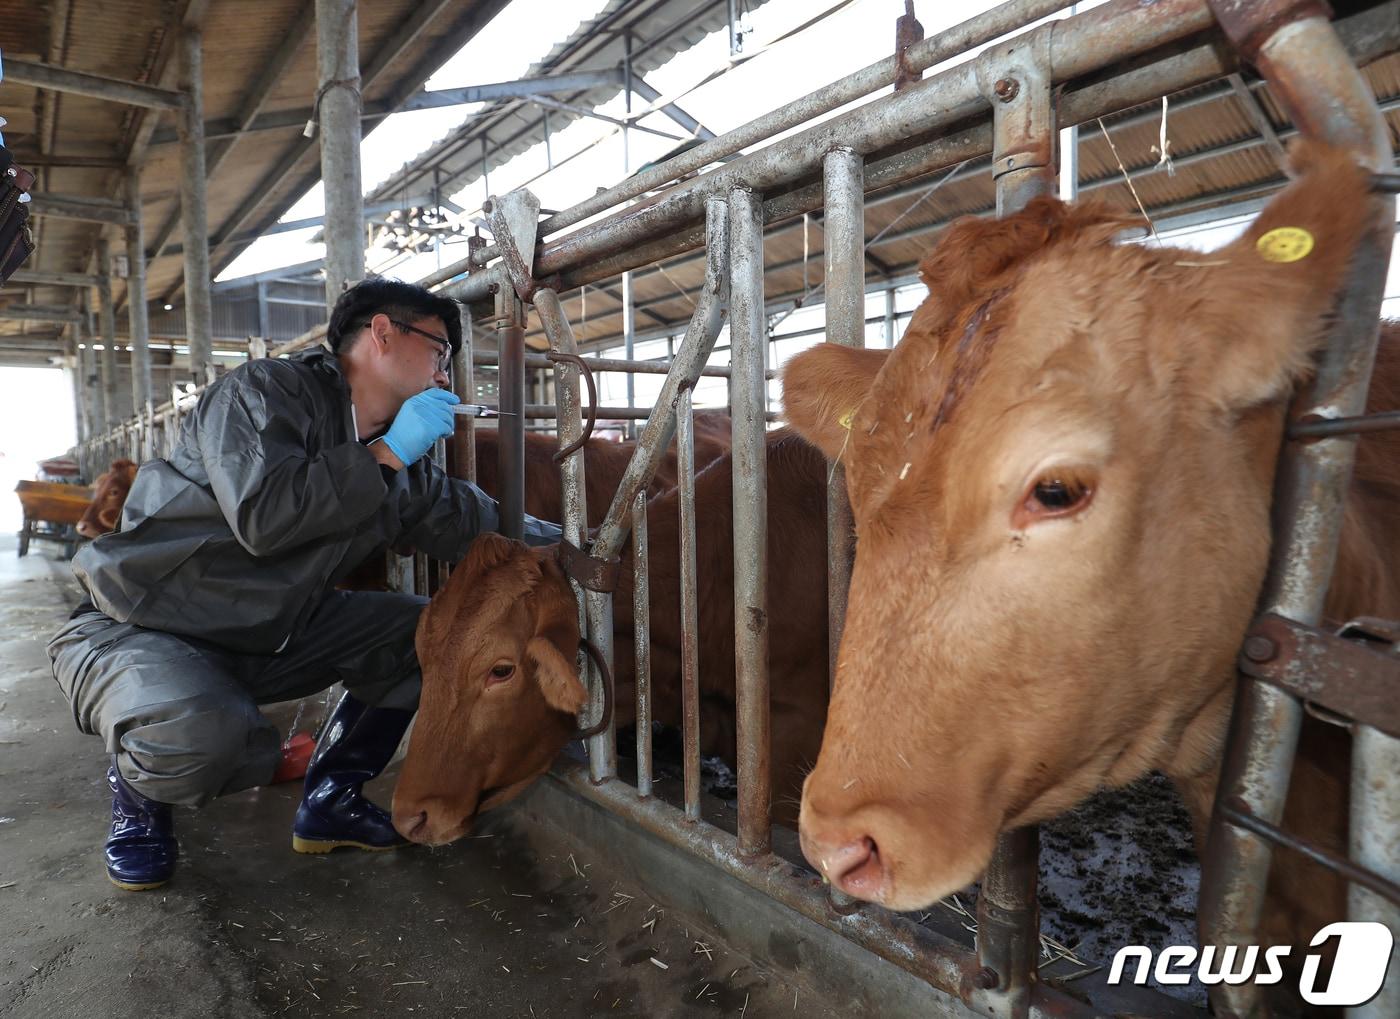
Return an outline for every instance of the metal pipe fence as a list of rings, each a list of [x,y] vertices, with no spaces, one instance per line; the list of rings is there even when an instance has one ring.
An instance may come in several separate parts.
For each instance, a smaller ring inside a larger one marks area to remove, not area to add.
[[[1103,1010],[1143,1012],[1099,984],[1090,1007],[1039,981],[1035,877],[1039,841],[1034,827],[1004,835],[982,886],[976,951],[911,930],[907,921],[871,907],[855,908],[813,888],[811,878],[771,855],[764,580],[766,508],[763,496],[761,398],[763,319],[761,232],[763,221],[826,201],[833,248],[852,258],[841,232],[843,194],[867,152],[881,151],[874,165],[864,165],[863,191],[886,186],[904,173],[926,172],[931,161],[991,154],[1000,214],[1015,211],[1036,195],[1053,192],[1055,120],[1051,89],[1063,81],[1191,36],[1211,22],[1204,3],[1162,4],[1148,16],[1119,3],[1022,36],[905,93],[881,99],[540,248],[534,268],[538,275],[561,273],[557,289],[629,269],[702,243],[689,221],[699,200],[708,203],[706,250],[712,275],[718,255],[727,251],[732,362],[735,663],[738,706],[739,822],[737,835],[726,834],[702,818],[698,777],[698,654],[695,613],[693,448],[688,387],[699,373],[682,351],[643,433],[643,443],[678,430],[681,498],[683,801],[678,808],[654,801],[649,743],[639,740],[638,787],[617,780],[615,742],[606,734],[584,774],[566,765],[556,774],[581,795],[629,819],[926,979],[960,1005],[985,1015],[1102,1015]],[[1062,102],[1077,118],[1099,114],[1198,81],[1203,46],[1107,79]],[[632,527],[644,520],[636,495],[656,464],[655,445],[638,452],[600,534],[601,557],[615,555],[629,507]],[[1393,741],[1378,732],[1383,743],[1361,751],[1357,775],[1374,782]],[[828,332],[839,335],[843,264],[829,267]],[[469,300],[502,280],[499,269],[490,267],[450,289]],[[931,132],[990,112],[992,124],[947,137],[928,137]],[[1356,855],[1385,858],[1388,848],[1358,832]],[[799,192],[782,188],[816,172],[824,183]],[[649,683],[638,692],[638,718],[650,718]],[[1180,1014],[1180,1004],[1156,998],[1151,1014]],[[728,239],[715,238],[716,205],[723,203]],[[651,555],[643,551],[633,563],[640,587]],[[1374,306],[1354,316],[1374,329]],[[1375,903],[1356,895],[1358,912],[1375,911]],[[1371,812],[1395,811],[1388,793]],[[1321,105],[1333,98],[1325,85],[1311,101]],[[590,600],[590,631],[600,622]],[[1330,58],[1351,65],[1339,49]],[[1235,934],[1253,934],[1246,923]]]
[[[619,780],[613,727],[589,738],[587,768],[561,764],[554,776],[575,792],[929,982],[944,1013],[1007,1016],[1178,1015],[1181,1005],[1084,980],[1075,997],[1039,979],[1035,878],[1039,842],[1034,828],[1004,835],[984,882],[975,948],[873,907],[834,900],[809,873],[773,854],[767,669],[765,411],[763,225],[825,205],[827,210],[829,333],[855,343],[864,332],[863,272],[848,264],[859,257],[861,196],[990,153],[999,214],[1053,190],[1055,129],[1123,109],[1235,69],[1214,38],[1193,45],[1215,22],[1206,0],[1114,0],[1100,8],[1023,34],[947,71],[810,128],[523,253],[540,285],[529,294],[555,352],[578,350],[558,296],[568,289],[699,247],[706,253],[706,277],[680,348],[669,364],[586,358],[597,370],[666,374],[653,409],[599,407],[598,415],[647,421],[591,550],[596,559],[615,559],[632,534],[638,731],[637,785]],[[699,673],[693,388],[701,376],[729,377],[732,393],[735,665],[738,706],[739,821],[735,836],[704,819],[699,778]],[[1271,852],[1267,831],[1279,818],[1302,712],[1300,700],[1277,688],[1242,679],[1205,869],[1200,908],[1209,942],[1248,945],[1256,929]],[[1330,25],[1261,3],[1274,20],[1240,37],[1302,130],[1370,153],[1377,170],[1388,168],[1388,140],[1378,135],[1373,101]],[[644,492],[674,436],[678,447],[684,790],[679,808],[654,798],[649,721],[653,718],[647,618],[650,566]],[[1293,478],[1263,605],[1297,622],[1316,623],[1331,572],[1356,428],[1336,437],[1320,426],[1289,444],[1283,473]],[[494,297],[501,354],[465,349],[454,372],[459,395],[474,402],[471,367],[495,363],[508,378],[499,407],[518,429],[528,417],[557,420],[561,447],[580,434],[580,403],[575,368],[556,366],[555,406],[524,403],[522,372],[551,362],[523,351],[525,304],[493,247],[470,259],[479,270],[443,290],[472,303]],[[1302,408],[1323,421],[1362,414],[1394,215],[1393,204],[1377,200],[1385,235],[1358,257],[1336,335]],[[1400,782],[1395,738],[1361,719],[1356,744],[1353,859],[1393,884],[1400,869]],[[931,64],[1067,4],[1014,2],[919,46]],[[825,102],[877,80],[871,68],[706,145],[731,153],[817,115]],[[181,409],[172,406],[112,429],[89,445],[108,452],[153,443],[159,412],[167,449]],[[614,655],[611,596],[580,591],[584,628],[608,663]],[[555,233],[640,195],[638,179],[544,222],[541,233]],[[581,452],[564,469],[566,534],[582,543],[587,516]],[[1218,1013],[1251,1014],[1258,1006],[1253,985],[1221,986],[1211,992]],[[1373,886],[1353,886],[1351,915],[1400,922]],[[834,513],[829,568],[835,631],[846,547]],[[727,309],[733,366],[706,367]],[[471,421],[463,420],[454,474],[471,477]],[[599,677],[588,674],[590,719],[602,711]],[[1392,995],[1364,1016],[1400,1013]],[[523,485],[523,462],[509,463],[513,484]],[[671,180],[683,158],[655,168]]]

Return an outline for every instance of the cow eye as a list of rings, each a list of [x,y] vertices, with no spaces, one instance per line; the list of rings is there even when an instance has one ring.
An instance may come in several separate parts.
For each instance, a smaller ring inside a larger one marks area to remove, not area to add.
[[[1021,529],[1037,521],[1070,516],[1083,510],[1092,500],[1094,489],[1091,480],[1079,476],[1072,472],[1066,471],[1045,474],[1036,480],[1027,491],[1014,516],[1013,525]]]
[[[515,672],[515,664],[508,662],[503,662],[495,664],[490,671],[490,678],[489,682],[492,684],[503,682],[511,678]]]

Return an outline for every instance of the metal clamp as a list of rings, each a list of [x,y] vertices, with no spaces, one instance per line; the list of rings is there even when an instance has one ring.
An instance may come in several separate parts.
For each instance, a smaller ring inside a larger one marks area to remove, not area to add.
[[[1014,171],[1053,167],[1055,138],[1052,96],[1051,40],[1054,26],[1053,22],[985,50],[976,60],[977,85],[993,111],[996,150],[993,154],[993,179]]]
[[[597,558],[565,539],[561,539],[556,556],[558,563],[566,575],[588,591],[611,594],[616,592],[621,563],[620,557],[605,559]]]
[[[1400,738],[1400,700],[1393,695],[1400,686],[1400,623],[1364,618],[1347,623],[1336,634],[1270,613],[1259,617],[1245,639],[1238,668],[1249,677],[1275,685],[1301,700]]]

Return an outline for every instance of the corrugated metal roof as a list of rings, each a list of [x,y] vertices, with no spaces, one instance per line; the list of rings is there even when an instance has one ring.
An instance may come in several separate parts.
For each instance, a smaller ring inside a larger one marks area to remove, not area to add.
[[[631,61],[634,75],[643,76],[728,24],[726,3],[698,3],[694,0],[610,0],[597,16],[581,24],[571,35],[529,68],[526,78],[573,70],[620,67],[625,59],[628,34],[634,38]],[[374,190],[367,201],[387,199],[430,178],[435,167],[440,173],[442,194],[449,194],[469,185],[482,177],[482,138],[486,140],[489,167],[500,165],[544,140],[544,117],[537,107],[513,103],[498,103],[494,115],[476,116],[472,126],[435,144]],[[560,97],[569,103],[591,109],[603,106],[621,92],[621,85],[607,85]],[[549,113],[551,133],[580,118],[580,114],[552,109]],[[747,0],[750,11],[763,5],[768,0]]]

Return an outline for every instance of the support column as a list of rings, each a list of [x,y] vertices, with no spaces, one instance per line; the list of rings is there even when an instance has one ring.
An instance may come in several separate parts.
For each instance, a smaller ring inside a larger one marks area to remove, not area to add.
[[[635,314],[632,273],[628,271],[622,275],[622,309],[624,341],[624,356],[626,360],[633,361],[635,352]],[[631,371],[625,374],[626,394],[626,404],[629,409],[635,407],[635,375]],[[637,432],[637,425],[635,421],[630,420],[624,425],[627,439],[635,439]]]
[[[133,219],[126,231],[128,258],[128,304],[131,350],[130,358],[134,415],[144,414],[151,402],[152,390],[144,240],[140,195],[140,172],[138,167],[128,167],[126,180],[127,195]]]
[[[181,164],[181,217],[184,228],[185,306],[191,375],[198,386],[213,381],[211,276],[208,241],[206,175],[202,90],[202,32],[186,27],[180,32],[179,45],[180,64],[178,86],[187,99],[177,119]]]
[[[826,297],[827,341],[849,347],[863,347],[865,338],[864,247],[864,180],[862,156],[847,147],[829,151],[824,160],[825,219],[824,274]],[[831,468],[827,494],[827,533],[829,612],[829,676],[834,681],[837,657],[843,630],[852,563],[854,526],[845,483],[844,467],[838,463]]]
[[[102,424],[103,432],[114,427],[120,419],[117,391],[117,373],[115,315],[111,286],[111,257],[110,244],[104,232],[98,239],[99,284],[98,289],[101,334],[103,345],[101,361],[101,381],[104,397],[103,401],[104,413]]]
[[[325,195],[326,281],[327,309],[334,306],[346,283],[360,280],[365,276],[363,206],[360,154],[361,136],[361,101],[357,35],[357,0],[316,0],[319,119],[322,173]]]
[[[734,595],[739,807],[738,852],[747,859],[771,852],[770,700],[768,682],[766,429],[764,420],[766,320],[764,313],[763,205],[761,196],[741,185],[729,193],[731,272],[730,304],[733,465]]]
[[[94,320],[88,290],[80,291],[82,315],[78,362],[81,374],[83,399],[84,441],[89,441],[101,432],[104,417],[103,393],[98,381],[96,352],[94,348],[95,336]]]
[[[512,287],[501,287],[497,295],[498,383],[499,434],[498,441],[498,500],[500,511],[500,533],[507,537],[519,540],[523,533],[524,479],[525,339],[526,309]]]

